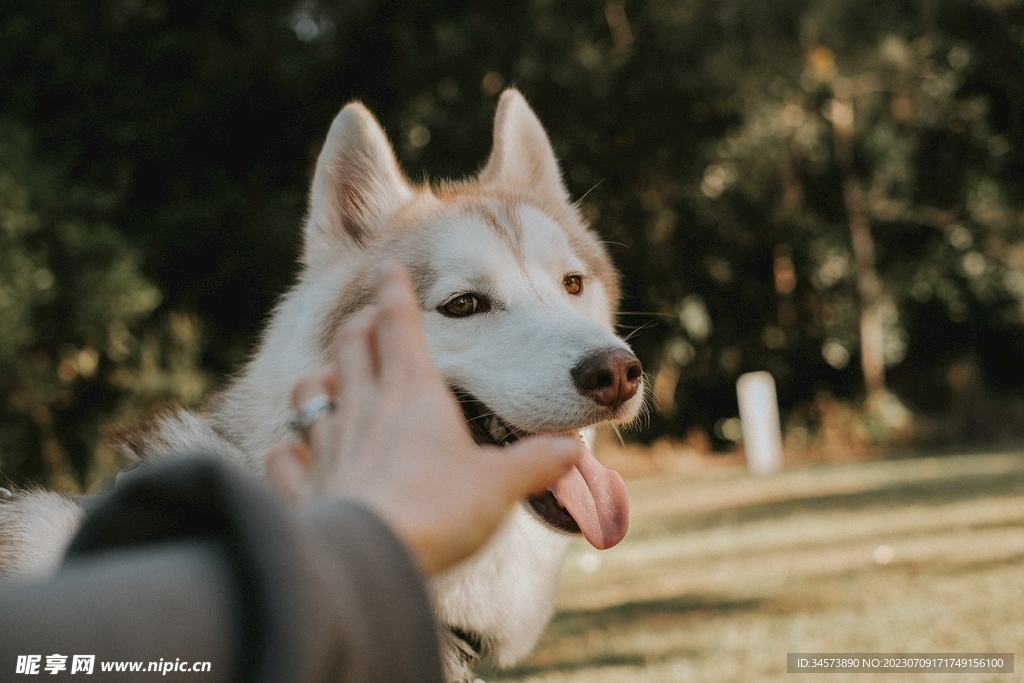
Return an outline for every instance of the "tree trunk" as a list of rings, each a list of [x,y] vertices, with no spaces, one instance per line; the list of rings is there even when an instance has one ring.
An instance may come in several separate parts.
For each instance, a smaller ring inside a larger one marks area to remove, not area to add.
[[[844,200],[855,263],[856,282],[859,300],[861,362],[866,392],[869,396],[885,388],[884,345],[884,335],[879,309],[881,286],[875,265],[875,249],[865,202],[865,193],[851,170],[851,149],[854,115],[852,101],[833,99],[828,113],[833,125],[836,157],[844,173]]]
[[[874,242],[864,204],[864,193],[858,181],[851,176],[845,181],[844,196],[856,269],[856,282],[860,305],[860,333],[861,361],[866,391],[869,396],[884,388],[885,384],[883,329],[879,309],[881,287],[875,266]]]

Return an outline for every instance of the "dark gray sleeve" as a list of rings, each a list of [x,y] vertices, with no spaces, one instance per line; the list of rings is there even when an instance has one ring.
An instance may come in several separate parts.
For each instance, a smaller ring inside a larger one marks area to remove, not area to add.
[[[309,662],[331,662],[340,673],[315,672],[309,680],[383,681],[441,681],[441,671],[435,624],[419,572],[403,546],[380,519],[361,506],[350,503],[323,500],[301,510],[300,516],[306,539],[317,546],[310,551],[314,603],[310,606],[309,623],[325,624],[314,628],[331,633],[331,638],[313,639],[307,642],[328,651],[309,651],[306,657]]]
[[[188,675],[175,668],[175,679],[213,681],[439,681],[441,677],[434,626],[422,582],[409,555],[385,525],[364,508],[339,501],[317,503],[294,517],[286,513],[266,487],[207,459],[184,459],[138,472],[92,510],[72,544],[62,569],[48,581],[0,585],[0,679],[13,678],[19,655],[53,655],[68,655],[68,674],[72,655],[97,655],[92,680],[126,680],[124,673],[102,672],[103,662],[148,662],[210,661],[210,671]]]
[[[223,551],[212,543],[165,543],[151,548],[113,551],[67,566],[47,581],[12,581],[0,584],[0,681],[19,680],[18,658],[36,657],[36,673],[48,676],[45,666],[50,655],[62,655],[65,668],[58,675],[71,676],[75,655],[93,656],[91,681],[131,681],[131,673],[102,670],[122,666],[143,671],[162,671],[165,662],[178,669],[173,675],[175,679],[216,683],[237,680],[239,602]],[[182,673],[180,669],[198,664],[202,670],[208,661],[209,672]]]

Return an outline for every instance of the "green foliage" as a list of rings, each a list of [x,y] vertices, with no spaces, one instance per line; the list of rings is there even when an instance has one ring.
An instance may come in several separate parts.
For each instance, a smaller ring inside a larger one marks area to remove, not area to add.
[[[728,321],[744,310],[746,322],[731,329],[719,323],[719,333],[704,344],[709,360],[717,356],[717,368],[703,371],[725,381],[748,369],[768,367],[779,382],[785,405],[805,397],[815,384],[852,393],[861,341],[861,297],[850,230],[851,208],[844,189],[851,178],[864,194],[862,210],[873,232],[876,276],[881,280],[877,310],[883,334],[883,356],[897,390],[924,409],[938,409],[951,392],[944,373],[953,359],[976,353],[987,331],[1002,330],[1012,345],[982,350],[990,360],[1018,349],[1021,329],[1020,263],[1013,258],[1024,234],[1021,192],[1020,125],[995,108],[1023,105],[1020,88],[1006,84],[1006,71],[1021,68],[1020,15],[974,3],[947,4],[940,13],[927,4],[887,6],[864,23],[865,2],[841,1],[826,3],[778,3],[745,26],[746,46],[720,49],[713,68],[739,121],[703,147],[706,166],[698,177],[678,178],[686,206],[701,224],[716,226],[718,238],[706,243],[703,264],[712,283],[698,287],[715,321]],[[699,364],[701,341],[692,339],[681,316],[674,343],[687,345],[682,360]],[[670,379],[679,376],[678,362],[667,356],[661,361]],[[792,24],[792,41],[779,41],[774,26]],[[1016,58],[990,73],[995,60],[1010,53]],[[681,402],[701,392],[683,384]],[[752,279],[741,273],[752,266],[762,271]],[[1003,380],[1020,383],[1019,369]]]
[[[137,254],[118,233],[94,218],[108,200],[69,183],[57,169],[34,158],[29,132],[9,120],[0,120],[0,449],[0,463],[6,476],[16,481],[47,481],[70,491],[96,483],[116,464],[112,452],[100,442],[103,427],[132,416],[140,417],[139,408],[175,397],[195,404],[206,385],[196,367],[196,339],[177,331],[183,321],[172,318],[171,334],[158,337],[154,329],[139,337],[140,326],[160,303],[160,291],[140,274]],[[185,384],[203,383],[199,390]]]
[[[130,408],[141,415],[156,397],[196,398],[206,384],[195,368],[223,376],[243,360],[267,310],[292,277],[311,164],[332,117],[348,99],[361,98],[380,116],[411,175],[458,176],[479,167],[488,151],[495,95],[509,83],[523,90],[550,132],[572,194],[609,244],[627,295],[621,320],[651,377],[658,407],[644,436],[683,435],[694,425],[708,432],[736,413],[735,378],[746,370],[767,369],[776,377],[785,414],[825,389],[843,399],[863,397],[858,280],[845,187],[856,180],[873,241],[887,385],[915,409],[944,410],[960,399],[948,373],[968,359],[996,389],[1020,391],[1024,369],[1024,242],[1024,10],[1020,2],[812,0],[585,0],[398,2],[84,0],[9,2],[0,18],[0,115],[22,127],[3,138],[11,176],[2,180],[5,239],[18,246],[0,254],[8,315],[0,322],[0,349],[18,362],[17,385],[56,395],[67,388],[54,375],[61,362],[90,348],[97,354],[96,375],[70,383],[104,388],[51,424],[79,436],[58,438],[80,478],[88,468],[95,429]],[[0,436],[6,473],[43,478],[43,427],[36,436]],[[125,405],[123,396],[151,397]]]

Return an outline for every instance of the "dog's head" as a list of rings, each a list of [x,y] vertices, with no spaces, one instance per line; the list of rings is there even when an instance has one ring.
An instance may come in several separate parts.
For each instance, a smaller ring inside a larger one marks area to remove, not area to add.
[[[602,422],[627,422],[636,417],[643,399],[642,367],[623,340],[615,336],[613,319],[619,296],[616,275],[604,248],[570,201],[552,147],[537,117],[517,90],[507,90],[500,98],[495,121],[493,150],[484,168],[471,180],[434,186],[410,184],[400,169],[382,128],[360,103],[348,104],[334,121],[317,164],[307,222],[303,279],[336,279],[343,295],[333,305],[319,338],[326,349],[345,318],[370,301],[374,273],[384,259],[401,260],[413,275],[430,349],[438,369],[459,396],[476,441],[502,445],[530,433],[571,433]],[[554,528],[581,532],[597,547],[609,547],[622,539],[629,519],[623,480],[588,454],[583,463],[544,495],[531,499],[532,508]]]

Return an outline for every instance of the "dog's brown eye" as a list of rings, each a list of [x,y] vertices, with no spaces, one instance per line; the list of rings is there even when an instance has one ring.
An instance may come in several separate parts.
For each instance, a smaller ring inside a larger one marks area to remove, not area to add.
[[[486,310],[486,304],[473,294],[461,294],[452,299],[440,307],[440,312],[449,317],[459,318],[468,316]]]
[[[568,293],[572,295],[578,295],[582,293],[583,285],[582,277],[578,275],[567,275],[563,281],[563,285]]]

